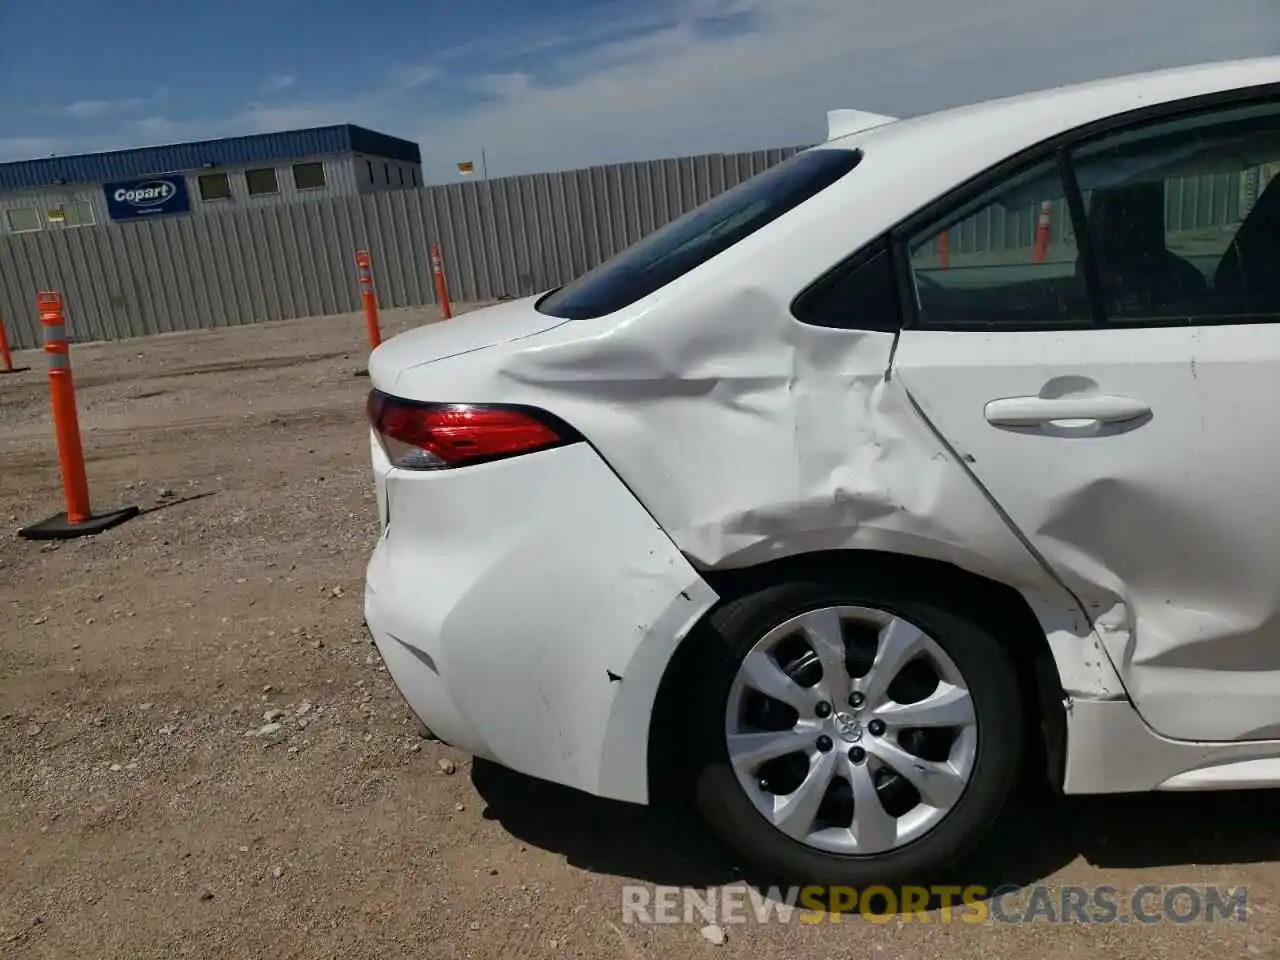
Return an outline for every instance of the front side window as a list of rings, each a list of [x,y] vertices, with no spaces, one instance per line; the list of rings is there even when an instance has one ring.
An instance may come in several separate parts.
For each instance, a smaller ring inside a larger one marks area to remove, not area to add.
[[[1050,158],[1003,183],[908,240],[919,326],[926,328],[990,330],[1089,324],[1093,318],[1057,161]]]
[[[1226,107],[1151,124],[1088,143],[1072,154],[1085,204],[1103,310],[1107,321],[1156,323],[1237,322],[1280,317],[1280,104]]]
[[[656,231],[538,302],[537,309],[547,315],[568,319],[582,319],[608,315],[652,293],[718,255],[832,184],[855,168],[862,156],[858,151],[825,148],[803,152],[722,193]]]
[[[1046,158],[907,239],[918,326],[931,329],[1008,330],[1084,326],[1095,322],[1134,326],[1280,320],[1280,103],[1225,106],[1141,124],[1082,143],[1067,153],[1083,213],[1078,229],[1089,241],[1079,247],[1058,159]]]

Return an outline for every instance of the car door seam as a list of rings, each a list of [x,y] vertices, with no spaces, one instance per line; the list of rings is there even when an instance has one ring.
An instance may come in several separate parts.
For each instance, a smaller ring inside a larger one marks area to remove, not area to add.
[[[916,413],[938,441],[955,460],[1015,537],[1055,583],[1059,585],[1076,604],[1092,629],[1093,621],[1080,597],[1070,588],[1013,520],[983,483],[970,466],[970,460],[951,444],[935,425],[918,402],[904,381],[901,385],[904,395]]]

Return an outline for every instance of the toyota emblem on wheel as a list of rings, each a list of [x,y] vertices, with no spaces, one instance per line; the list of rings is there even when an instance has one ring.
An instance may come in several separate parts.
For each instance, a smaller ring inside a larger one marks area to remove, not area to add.
[[[862,724],[857,718],[847,713],[837,713],[834,718],[836,727],[842,739],[852,743],[860,740],[862,736]]]

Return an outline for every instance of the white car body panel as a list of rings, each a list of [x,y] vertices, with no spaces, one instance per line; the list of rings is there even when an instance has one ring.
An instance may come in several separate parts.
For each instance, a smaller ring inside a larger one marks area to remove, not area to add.
[[[1039,93],[875,126],[815,149],[861,147],[866,155],[853,173],[710,261],[621,311],[600,318],[563,321],[537,313],[530,297],[393,338],[374,351],[368,364],[374,387],[412,400],[538,405],[573,425],[590,443],[512,461],[422,475],[389,470],[390,530],[369,567],[368,622],[414,710],[443,714],[441,737],[513,768],[615,798],[645,801],[643,744],[659,677],[680,636],[715,600],[700,574],[825,549],[876,549],[937,559],[1006,584],[1024,595],[1049,639],[1067,701],[1067,791],[1096,792],[1249,781],[1271,768],[1249,763],[1280,755],[1276,742],[1211,743],[1280,730],[1278,589],[1268,584],[1257,521],[1266,496],[1266,472],[1239,481],[1238,500],[1206,534],[1217,544],[1239,533],[1257,567],[1234,580],[1207,560],[1115,568],[1090,551],[1116,547],[1089,512],[1107,483],[1138,503],[1182,519],[1217,471],[1240,466],[1242,432],[1227,417],[1273,435],[1244,405],[1197,416],[1194,395],[1208,389],[1234,403],[1264,382],[1245,354],[1262,346],[1246,327],[1220,328],[1194,344],[1177,343],[1172,331],[1141,330],[1142,345],[1116,336],[1104,356],[1053,344],[1069,334],[957,335],[990,344],[995,364],[1036,363],[1025,376],[1069,368],[1109,392],[1164,403],[1173,389],[1177,423],[1160,423],[1160,437],[1208,444],[1213,453],[1188,464],[1164,449],[1148,462],[1132,451],[1114,472],[1098,458],[1083,458],[1076,472],[1041,464],[1053,493],[1040,505],[994,481],[994,499],[1010,498],[1013,525],[980,483],[988,470],[1017,466],[1023,456],[1004,433],[980,420],[987,399],[1036,394],[1043,381],[977,378],[979,347],[956,354],[924,337],[807,327],[790,317],[789,302],[810,281],[918,209],[1020,150],[1108,115],[1201,94],[1280,80],[1280,57],[1162,72]],[[1208,648],[1268,632],[1273,650],[1240,651],[1234,670],[1210,676]],[[449,687],[413,668],[413,645],[438,645]],[[1203,383],[1170,367],[1179,348],[1194,351]],[[964,381],[968,367],[970,401],[952,410],[940,392]],[[1242,455],[1254,470],[1274,467],[1273,447]],[[571,680],[550,675],[551,647],[560,667],[581,655]],[[548,596],[575,605],[569,635]],[[511,682],[523,691],[512,704],[485,713]],[[1134,711],[1127,695],[1151,697],[1144,714],[1159,734]],[[1107,379],[1122,359],[1135,360],[1117,386]],[[566,465],[524,477],[525,461]],[[554,563],[537,564],[534,549],[561,551]],[[640,543],[656,551],[652,562],[636,563]],[[440,537],[402,534],[404,522]],[[628,771],[611,765],[626,746]]]
[[[828,140],[833,140],[889,123],[896,122],[898,118],[870,112],[850,109],[828,111]]]
[[[376,548],[366,577],[365,618],[385,663],[411,707],[447,743],[520,772],[613,799],[646,801],[649,719],[663,671],[677,644],[718,598],[595,453],[579,444],[452,472],[422,473],[380,465],[389,497],[390,522]]]
[[[1069,739],[1062,791],[1068,794],[1104,794],[1151,791],[1224,790],[1274,787],[1280,783],[1280,741],[1271,740],[1218,743],[1178,741],[1158,735],[1146,725],[1128,700],[1081,700],[1072,703],[1069,718]]]
[[[1141,716],[1156,730],[1172,739],[1236,740],[1280,737],[1280,492],[1280,385],[1280,325],[1272,323],[1191,327],[983,333],[903,332],[894,369],[934,426],[964,455],[970,469],[1088,611]],[[1099,394],[1140,401],[1151,408],[1150,417],[1121,423],[999,428],[987,422],[983,407],[993,398],[1052,396],[1088,402]]]

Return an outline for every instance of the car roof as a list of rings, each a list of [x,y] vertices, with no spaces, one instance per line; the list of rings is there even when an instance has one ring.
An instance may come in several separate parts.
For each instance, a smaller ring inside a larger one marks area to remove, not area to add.
[[[948,162],[967,168],[975,161],[979,170],[999,158],[1009,156],[1080,126],[1139,109],[1188,98],[1280,82],[1280,55],[1151,71],[1056,87],[961,106],[880,125],[831,140],[818,147],[857,147],[865,149],[916,151],[922,141],[933,141],[940,136],[946,136]]]
[[[769,283],[786,290],[805,283],[957,188],[1014,155],[1080,127],[1134,110],[1204,95],[1280,83],[1280,57],[1267,57],[1148,72],[1032,92],[870,126],[813,147],[809,150],[856,149],[863,155],[853,170],[820,193],[715,258],[702,278],[741,276],[744,269],[770,272]],[[832,125],[861,126],[871,114],[837,117]]]

